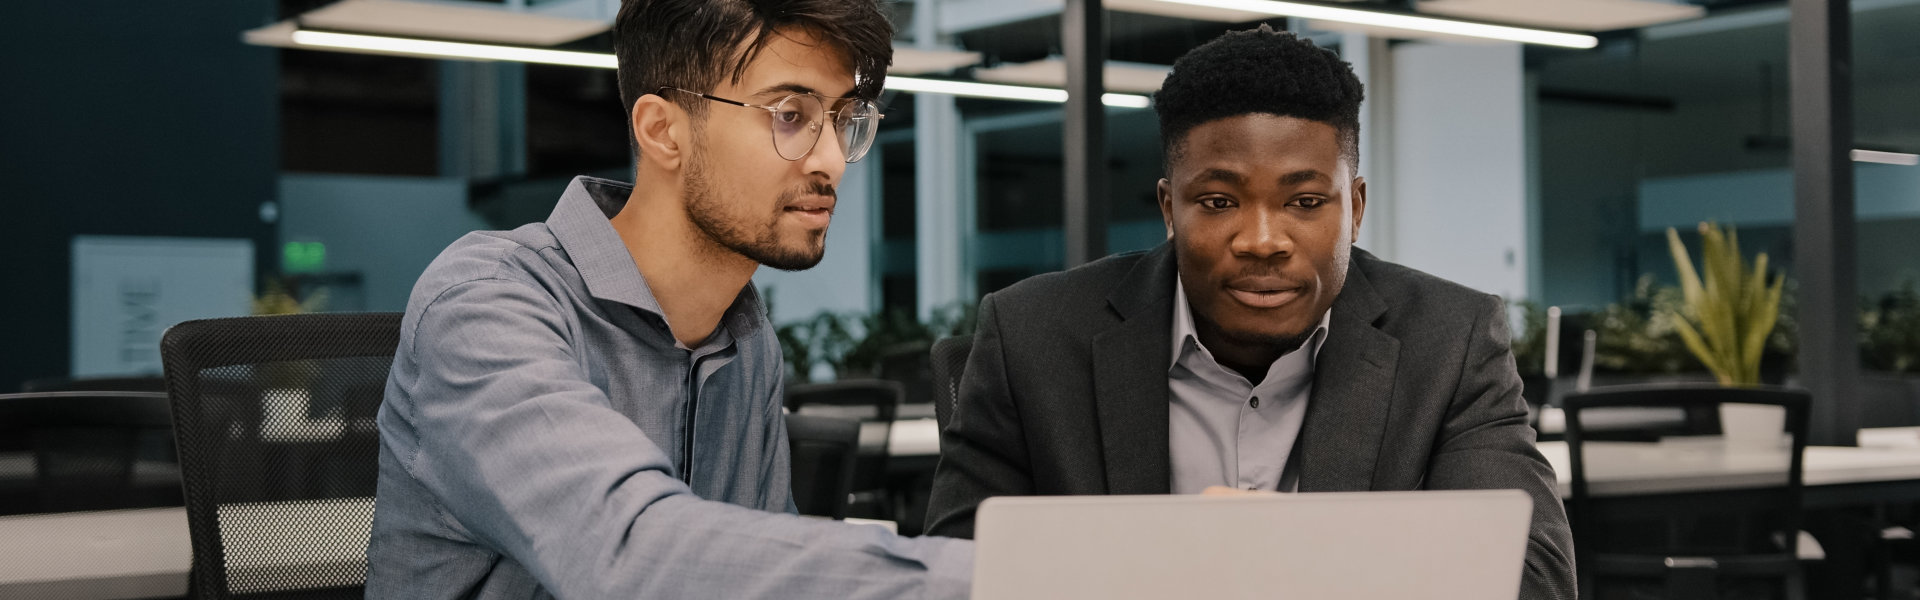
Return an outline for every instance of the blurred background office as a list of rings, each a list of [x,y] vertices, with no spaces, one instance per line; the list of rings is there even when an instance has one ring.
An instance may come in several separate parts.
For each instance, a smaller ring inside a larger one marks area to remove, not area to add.
[[[1151,248],[1165,236],[1151,193],[1161,165],[1154,112],[1144,106],[1175,57],[1222,32],[1263,22],[1289,28],[1343,54],[1368,84],[1361,172],[1370,181],[1371,203],[1358,243],[1377,254],[1507,298],[1576,312],[1639,311],[1676,282],[1663,231],[1674,226],[1690,244],[1699,221],[1738,226],[1746,253],[1762,252],[1796,281],[1786,5],[1780,0],[1621,0],[1352,2],[1345,5],[1598,34],[1590,49],[1429,34],[1145,0],[1107,3],[1103,164],[1086,173],[1066,173],[1062,103],[994,98],[1005,90],[939,92],[944,81],[988,82],[1059,91],[1067,82],[1061,3],[1041,0],[929,0],[891,4],[898,47],[878,151],[847,171],[825,263],[806,273],[764,272],[757,278],[794,343],[813,346],[798,374],[820,380],[873,366],[859,343],[865,336],[922,337],[911,325],[950,326],[977,297],[1025,277],[1070,266],[1062,191],[1069,178],[1100,179],[1106,193],[1091,205],[1108,253]],[[415,276],[445,244],[468,230],[509,228],[544,218],[565,182],[576,173],[629,179],[629,158],[612,69],[504,61],[437,60],[297,43],[294,29],[605,53],[611,0],[399,1],[280,0],[193,3],[8,3],[2,25],[7,52],[0,162],[7,173],[6,286],[0,309],[10,343],[0,366],[0,390],[38,379],[153,373],[160,365],[152,344],[167,325],[190,318],[289,310],[400,311]],[[1857,236],[1859,305],[1911,299],[1920,256],[1920,168],[1909,165],[1920,148],[1920,4],[1901,0],[1853,1],[1852,135],[1857,148],[1881,151],[1856,164]],[[1699,366],[1639,357],[1602,356],[1600,370],[1698,370]],[[1868,359],[1874,369],[1913,369],[1910,339]],[[1685,352],[1666,338],[1634,340],[1622,329],[1600,343],[1648,343],[1683,363]],[[839,314],[849,339],[834,338],[814,317]]]
[[[897,32],[877,149],[846,172],[824,262],[806,273],[763,270],[754,281],[770,298],[794,384],[885,376],[906,381],[906,404],[928,404],[925,376],[887,374],[889,357],[924,356],[935,339],[970,332],[972,304],[997,288],[1109,253],[1153,248],[1166,237],[1153,196],[1163,159],[1150,98],[1176,57],[1224,32],[1270,23],[1340,53],[1366,83],[1360,167],[1371,193],[1358,245],[1379,255],[1512,301],[1516,356],[1537,404],[1562,394],[1544,382],[1591,362],[1594,384],[1715,379],[1676,332],[1684,301],[1668,230],[1699,257],[1702,222],[1735,227],[1746,259],[1763,252],[1786,281],[1760,378],[1813,389],[1814,442],[1848,444],[1859,427],[1920,425],[1920,420],[1920,0],[1415,0],[1360,0],[1300,5],[1200,0],[1109,0],[1091,13],[1083,0],[918,0],[886,3]],[[401,311],[415,278],[443,247],[469,230],[510,228],[544,219],[573,175],[630,180],[631,158],[609,49],[616,0],[210,0],[202,2],[9,2],[0,5],[0,191],[6,213],[0,244],[0,392],[60,389],[82,383],[159,391],[161,333],[182,320],[262,313]],[[1809,24],[1807,5],[1844,9]],[[913,529],[908,500],[892,516]]]

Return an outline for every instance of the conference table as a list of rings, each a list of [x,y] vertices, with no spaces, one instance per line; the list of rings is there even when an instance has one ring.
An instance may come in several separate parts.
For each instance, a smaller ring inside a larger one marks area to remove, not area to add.
[[[86,599],[97,600],[185,595],[192,551],[183,507],[149,509],[0,516],[0,598]],[[1592,493],[1601,496],[1634,496],[1727,491],[1778,483],[1777,473],[1788,452],[1774,447],[1680,443],[1596,442],[1588,455]],[[1808,508],[1874,505],[1878,503],[1920,501],[1920,428],[1862,429],[1858,447],[1808,447],[1804,455],[1805,498]],[[326,501],[237,505],[225,509],[227,526],[267,541],[286,529],[317,519],[336,519],[372,502],[369,497]],[[882,435],[887,453],[900,458],[932,460],[938,456],[938,427],[932,418],[907,418],[874,435]],[[1561,496],[1568,495],[1570,466],[1565,442],[1549,441],[1536,445],[1558,474]],[[329,556],[301,558],[328,564],[353,564],[364,556],[364,549],[344,548]],[[288,567],[258,558],[232,566],[238,573],[267,572]],[[347,526],[366,531],[371,522],[355,518]]]

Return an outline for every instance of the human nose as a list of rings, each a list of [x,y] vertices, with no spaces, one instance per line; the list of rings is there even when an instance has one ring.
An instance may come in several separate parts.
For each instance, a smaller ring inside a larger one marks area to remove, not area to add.
[[[1232,249],[1235,254],[1257,258],[1266,258],[1274,256],[1289,256],[1294,248],[1286,217],[1277,211],[1263,210],[1245,211],[1245,219],[1233,240]]]
[[[809,152],[803,159],[803,167],[810,173],[817,173],[825,176],[829,185],[836,185],[847,167],[846,154],[839,141],[838,132],[832,120],[823,113],[814,123],[814,142]]]

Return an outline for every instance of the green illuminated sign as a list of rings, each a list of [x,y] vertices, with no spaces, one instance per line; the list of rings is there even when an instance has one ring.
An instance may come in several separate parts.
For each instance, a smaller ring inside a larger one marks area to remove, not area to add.
[[[324,269],[326,260],[326,248],[323,243],[315,242],[289,242],[283,245],[282,270],[287,273],[307,273],[316,272]]]

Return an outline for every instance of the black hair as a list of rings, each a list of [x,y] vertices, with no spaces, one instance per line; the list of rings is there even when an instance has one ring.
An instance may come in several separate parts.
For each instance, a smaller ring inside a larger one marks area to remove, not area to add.
[[[760,50],[781,30],[799,28],[843,51],[856,80],[855,97],[877,100],[892,58],[892,25],[874,0],[624,0],[613,27],[620,96],[629,121],[636,101],[667,86],[709,93],[726,77],[737,83]],[[668,96],[696,118],[704,116],[707,102],[684,93]]]
[[[1256,29],[1230,32],[1192,50],[1177,60],[1153,100],[1160,123],[1162,144],[1168,168],[1176,160],[1188,131],[1213,120],[1248,114],[1269,114],[1326,123],[1338,130],[1342,156],[1356,171],[1358,167],[1359,112],[1364,88],[1350,66],[1335,53],[1287,32],[1276,31],[1264,24]]]

